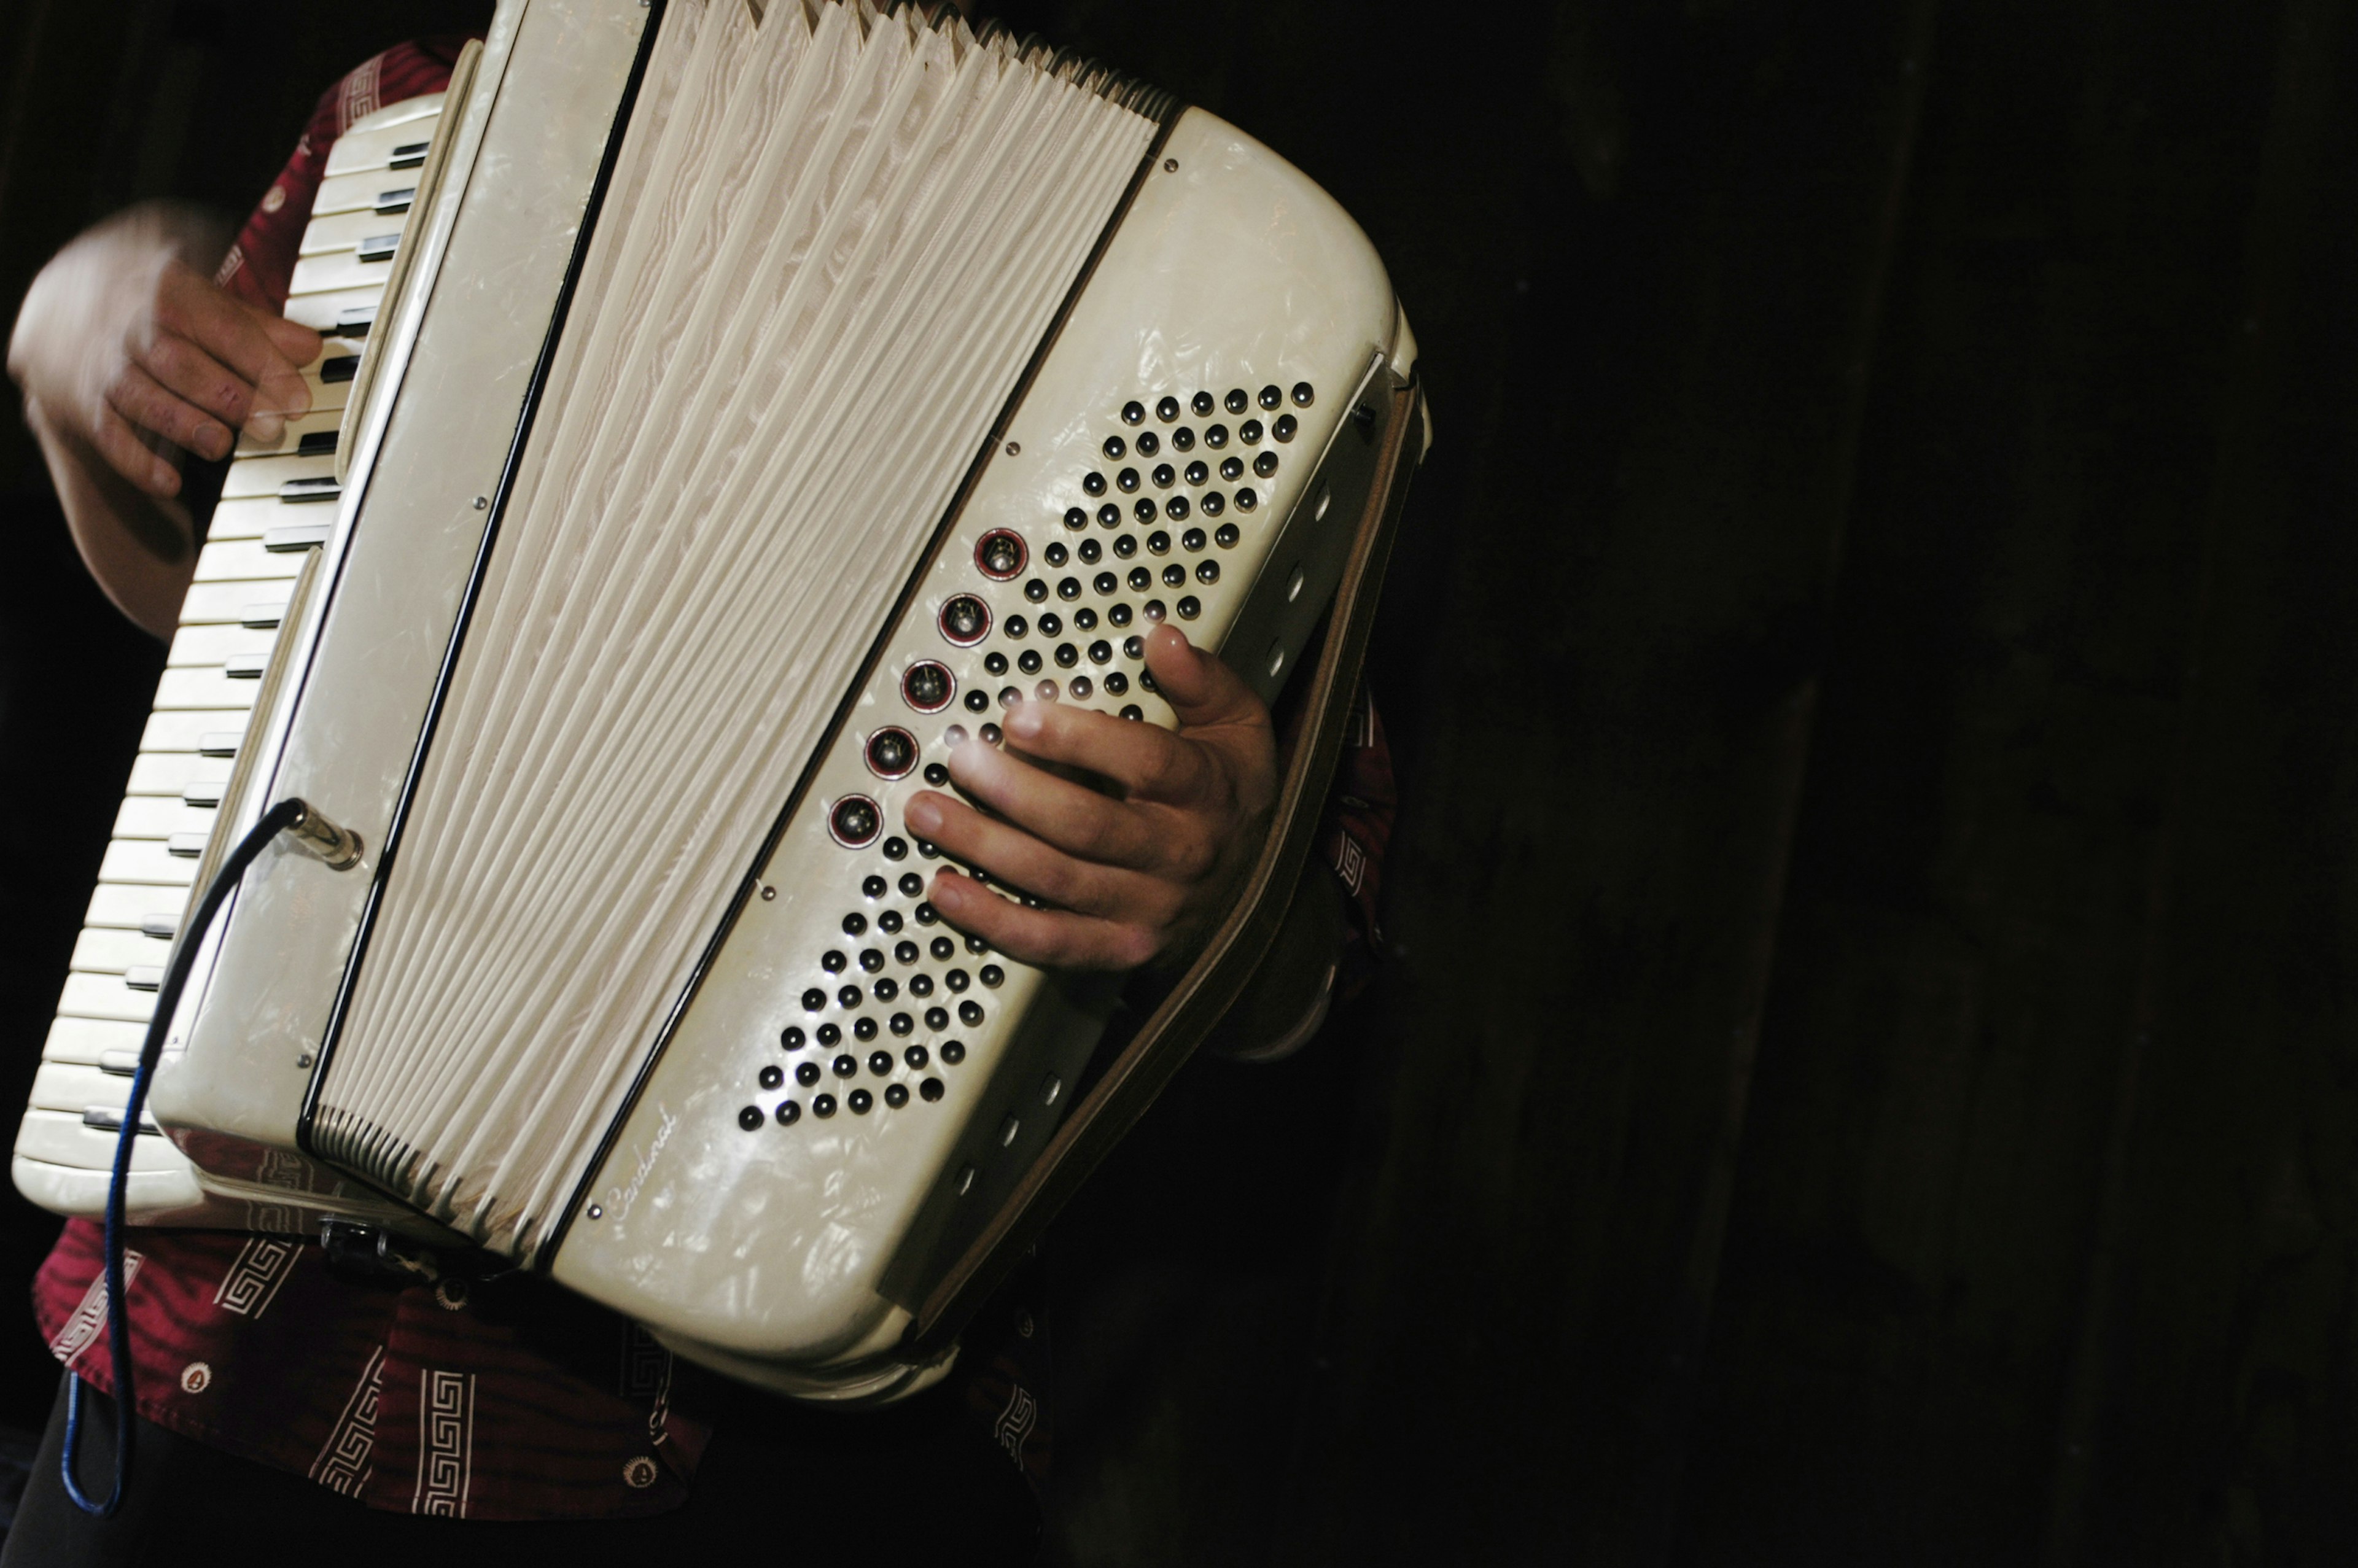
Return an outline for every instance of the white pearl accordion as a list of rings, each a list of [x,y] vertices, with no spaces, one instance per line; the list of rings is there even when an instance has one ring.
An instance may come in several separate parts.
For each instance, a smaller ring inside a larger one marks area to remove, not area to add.
[[[306,237],[288,314],[337,334],[312,376],[316,411],[232,465],[15,1151],[19,1189],[62,1214],[100,1211],[128,1078],[190,890],[271,801],[298,794],[360,835],[361,863],[343,872],[281,847],[264,853],[199,948],[137,1142],[127,1196],[134,1221],[306,1233],[334,1218],[540,1268],[723,1371],[813,1399],[891,1398],[946,1366],[962,1317],[1246,982],[1293,890],[1333,761],[1393,521],[1426,435],[1412,338],[1373,248],[1331,198],[1232,126],[1084,60],[943,18],[817,0],[507,0],[446,93],[386,108],[339,140]],[[977,950],[923,902],[936,851],[904,832],[900,810],[961,740],[991,744],[1010,704],[1053,699],[1170,725],[1139,656],[1143,633],[1167,618],[1273,697],[1301,665],[1306,718],[1269,841],[1227,925],[1141,1029],[1093,1061],[1113,992]]]

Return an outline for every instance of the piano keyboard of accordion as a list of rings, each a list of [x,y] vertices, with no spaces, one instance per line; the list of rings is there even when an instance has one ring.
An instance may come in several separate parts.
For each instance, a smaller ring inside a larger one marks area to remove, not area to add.
[[[12,1173],[21,1192],[59,1213],[102,1215],[121,1116],[170,943],[185,911],[297,579],[333,528],[338,436],[368,328],[386,284],[445,95],[436,92],[388,106],[355,123],[332,148],[293,276],[286,315],[330,335],[319,362],[304,372],[312,404],[273,447],[243,440],[232,460],[104,859],[16,1146]],[[160,1135],[138,1139],[128,1202],[144,1218],[241,1224],[256,1218],[248,1205],[208,1200],[189,1161]]]
[[[422,179],[336,460],[349,470],[313,573],[272,654],[237,789],[207,853],[291,794],[359,831],[366,855],[351,874],[274,850],[256,862],[197,959],[154,1102],[217,1224],[356,1217],[545,1269],[712,1367],[814,1399],[890,1398],[946,1368],[961,1316],[1248,979],[1293,890],[1339,739],[1390,527],[1426,430],[1407,327],[1366,238],[1314,185],[1235,129],[1091,63],[957,22],[813,0],[504,0]],[[958,938],[923,900],[935,853],[900,829],[902,805],[1022,701],[1062,700],[1169,725],[1142,665],[1142,634],[1167,619],[1272,696],[1302,666],[1309,719],[1253,878],[1206,952],[1130,1043],[1093,1061],[1113,988],[1037,972]],[[356,205],[321,242],[309,319],[360,310],[372,228]]]

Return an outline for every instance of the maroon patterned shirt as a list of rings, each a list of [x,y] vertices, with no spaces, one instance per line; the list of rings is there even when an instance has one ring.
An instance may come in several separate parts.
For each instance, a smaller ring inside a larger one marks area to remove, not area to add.
[[[535,1280],[380,1285],[332,1271],[315,1241],[234,1233],[134,1228],[128,1232],[125,1276],[139,1413],[158,1424],[227,1452],[308,1478],[373,1508],[497,1520],[612,1518],[660,1513],[682,1502],[711,1427],[694,1412],[701,1374],[675,1361],[643,1328]],[[325,95],[290,159],[239,235],[217,276],[228,290],[273,310],[283,308],[301,237],[332,141],[354,121],[392,103],[444,89],[463,38],[404,44],[361,66]],[[972,1327],[957,1372],[963,1409],[1036,1483],[1044,1477],[1050,1449],[1045,1404],[1047,1337],[1033,1271],[1025,1270]],[[1363,697],[1344,753],[1323,850],[1348,892],[1370,952],[1377,880],[1392,812],[1391,773],[1379,719]],[[71,1220],[33,1283],[35,1315],[60,1363],[111,1394],[102,1229]]]

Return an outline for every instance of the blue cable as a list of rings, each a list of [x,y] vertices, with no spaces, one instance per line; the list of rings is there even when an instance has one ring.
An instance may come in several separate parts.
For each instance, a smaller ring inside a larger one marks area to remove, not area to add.
[[[83,1387],[80,1375],[70,1376],[60,1469],[64,1488],[70,1500],[85,1513],[100,1518],[111,1517],[122,1503],[129,1479],[136,1417],[129,1326],[124,1305],[124,1207],[132,1156],[149,1085],[196,953],[211,921],[249,865],[279,832],[303,820],[310,810],[303,801],[291,797],[270,807],[229,854],[203,894],[189,925],[180,932],[148,1026],[118,1133],[106,1207],[104,1235],[108,1329],[117,1424],[113,1488],[103,1502],[93,1502],[82,1492],[75,1475]]]

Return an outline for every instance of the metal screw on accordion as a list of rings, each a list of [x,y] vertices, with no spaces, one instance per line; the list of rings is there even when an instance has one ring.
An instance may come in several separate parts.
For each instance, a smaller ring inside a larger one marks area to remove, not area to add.
[[[1019,456],[1021,451],[1020,443],[1011,440],[1006,445],[1005,450],[1008,456],[1012,457]]]
[[[593,1203],[588,1206],[586,1213],[588,1217],[594,1221],[602,1219],[604,1211],[602,1206]]]
[[[1163,166],[1166,172],[1176,172],[1179,166],[1177,158],[1166,158]]]
[[[480,495],[473,499],[473,506],[475,510],[481,511],[488,509],[488,497]]]

